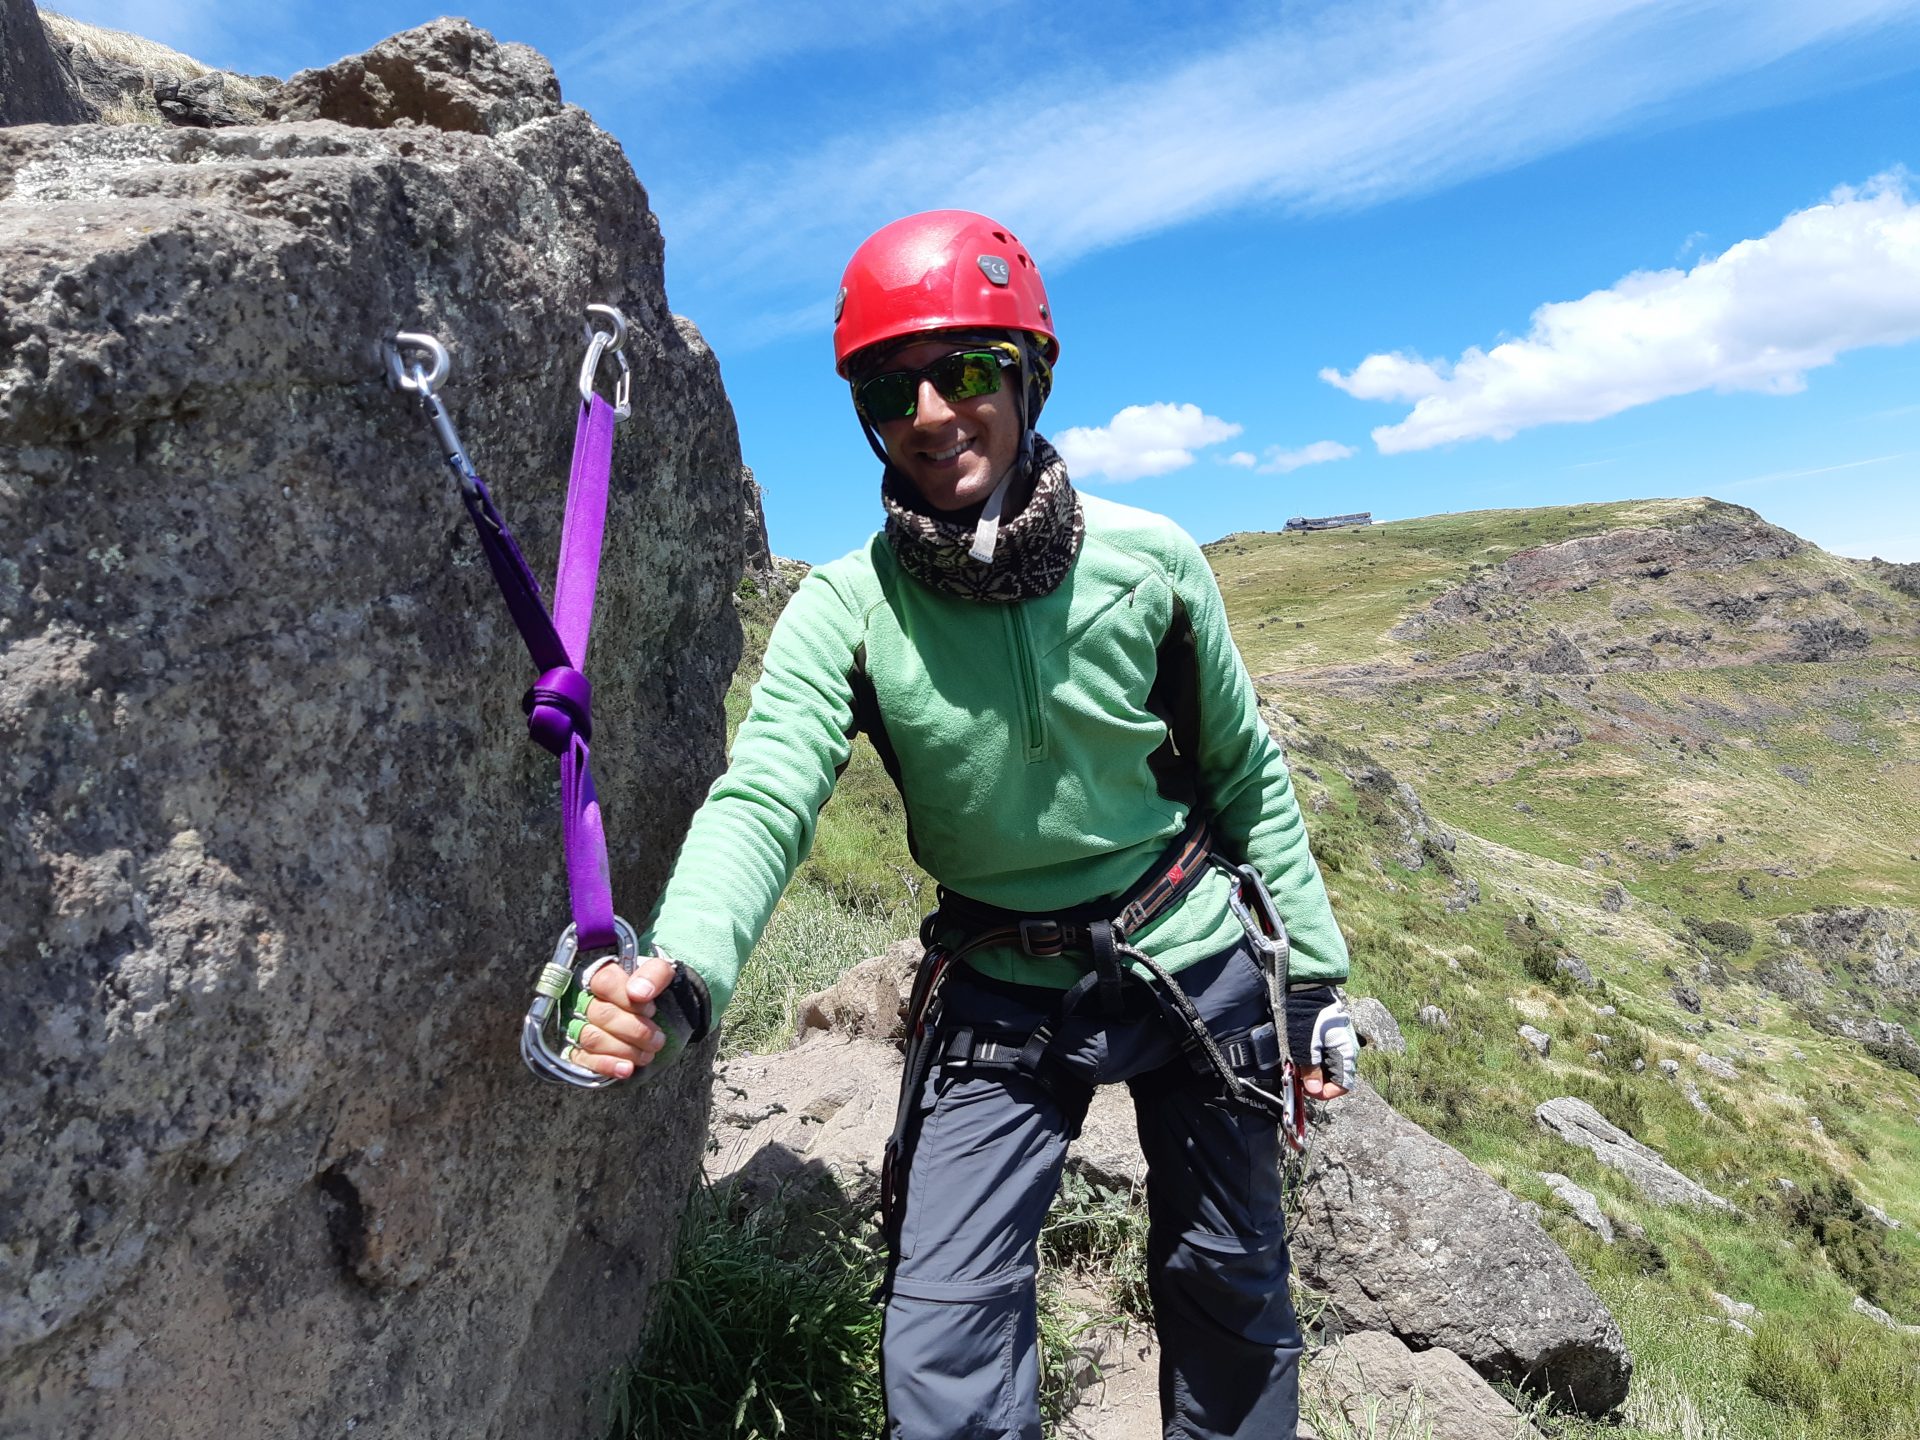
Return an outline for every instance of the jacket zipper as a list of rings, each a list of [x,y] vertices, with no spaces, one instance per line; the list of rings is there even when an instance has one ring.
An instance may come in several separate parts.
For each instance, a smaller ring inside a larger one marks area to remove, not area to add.
[[[1015,604],[1005,607],[1012,639],[1016,665],[1016,680],[1023,713],[1025,728],[1026,757],[1029,763],[1042,757],[1046,745],[1039,701],[1037,676],[1034,669],[1031,646],[1023,605]]]

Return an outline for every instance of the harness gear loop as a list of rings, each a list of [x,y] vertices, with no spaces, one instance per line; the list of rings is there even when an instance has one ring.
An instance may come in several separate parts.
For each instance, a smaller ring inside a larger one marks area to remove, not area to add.
[[[1281,1084],[1279,1120],[1288,1147],[1296,1154],[1305,1154],[1308,1136],[1306,1099],[1288,1037],[1286,999],[1290,986],[1290,943],[1284,923],[1258,868],[1242,862],[1231,872],[1235,883],[1229,895],[1229,906],[1245,931],[1268,985],[1270,1007],[1277,1032]]]
[[[561,1002],[608,959],[630,973],[638,962],[638,933],[613,908],[606,841],[590,767],[591,687],[584,673],[603,543],[615,429],[630,412],[630,372],[622,351],[629,325],[615,306],[593,305],[587,313],[607,319],[611,329],[589,329],[588,352],[580,377],[582,404],[577,421],[551,609],[484,481],[477,475],[438,393],[451,368],[446,348],[434,335],[401,331],[384,345],[389,385],[414,396],[435,432],[497,586],[540,677],[522,700],[532,739],[560,761],[562,836],[572,919],[538,977],[521,1030],[521,1056],[540,1078],[598,1090],[612,1081],[575,1062]],[[601,357],[611,349],[619,363],[620,375],[613,404],[591,390]],[[583,952],[613,950],[614,954],[574,974]]]

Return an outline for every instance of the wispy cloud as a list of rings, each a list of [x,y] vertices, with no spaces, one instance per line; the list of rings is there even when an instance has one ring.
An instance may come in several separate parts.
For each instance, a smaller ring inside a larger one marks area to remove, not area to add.
[[[1643,122],[1691,95],[1748,76],[1743,103],[1760,103],[1784,85],[1777,62],[1804,54],[1832,57],[1920,17],[1920,0],[1387,0],[1387,4],[1289,5],[1264,25],[1235,24],[1231,38],[1153,71],[1104,74],[1084,58],[1048,62],[1024,51],[1023,92],[1060,101],[1009,108],[983,127],[977,98],[901,107],[910,119],[823,137],[802,127],[784,152],[705,185],[675,215],[675,243],[738,294],[807,288],[828,298],[841,261],[862,236],[901,212],[964,204],[1008,222],[1050,265],[1229,208],[1351,209],[1495,171]]]
[[[1347,459],[1357,453],[1354,448],[1332,440],[1322,440],[1294,449],[1270,447],[1258,469],[1262,473],[1289,473],[1305,466]]]
[[[659,101],[694,84],[712,85],[743,77],[766,65],[819,53],[869,48],[903,35],[936,36],[960,24],[975,25],[1009,0],[972,0],[961,6],[946,0],[893,0],[877,7],[860,0],[815,0],[803,5],[769,3],[765,0],[647,0],[610,24],[594,26],[592,39],[556,57],[560,68],[582,78],[619,79],[644,87],[644,98]]]
[[[1637,272],[1580,299],[1540,306],[1526,338],[1465,351],[1457,361],[1430,361],[1402,353],[1368,355],[1351,372],[1323,369],[1322,378],[1356,398],[1412,403],[1406,420],[1371,431],[1382,453],[1415,451],[1459,440],[1504,439],[1534,425],[1599,419],[1652,401],[1707,389],[1789,394],[1805,388],[1805,374],[1853,348],[1904,343],[1920,336],[1920,204],[1908,199],[1904,176],[1889,174],[1858,190],[1841,187],[1827,203],[1796,212],[1765,237],[1742,242],[1686,271]]]
[[[1238,436],[1244,427],[1204,413],[1197,404],[1157,402],[1124,407],[1106,426],[1070,428],[1051,437],[1075,479],[1103,476],[1112,481],[1126,481],[1173,472],[1194,464],[1194,450]]]
[[[1735,481],[1722,483],[1712,487],[1716,493],[1731,493],[1768,486],[1809,477],[1878,466],[1920,455],[1920,451],[1908,451],[1816,467],[1767,473]]]

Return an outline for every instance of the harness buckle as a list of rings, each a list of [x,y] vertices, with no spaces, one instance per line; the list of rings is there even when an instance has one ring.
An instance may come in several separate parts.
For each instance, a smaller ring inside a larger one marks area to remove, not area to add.
[[[1018,923],[1020,949],[1032,958],[1056,958],[1065,952],[1065,929],[1059,921],[1045,918],[1023,918]]]

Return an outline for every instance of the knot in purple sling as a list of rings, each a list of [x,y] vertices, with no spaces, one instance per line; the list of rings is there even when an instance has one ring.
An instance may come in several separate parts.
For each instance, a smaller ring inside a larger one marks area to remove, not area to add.
[[[536,981],[536,994],[522,1023],[521,1052],[529,1067],[544,1079],[600,1089],[612,1081],[570,1060],[560,998],[607,962],[632,972],[639,956],[636,931],[614,911],[605,834],[590,769],[591,686],[584,672],[602,549],[615,427],[629,415],[630,372],[622,349],[629,326],[612,306],[591,305],[587,312],[607,318],[613,329],[592,329],[579,380],[580,402],[551,613],[544,602],[541,589],[486,486],[474,471],[438,393],[450,367],[447,352],[434,336],[401,331],[386,347],[389,384],[414,395],[437,435],[496,582],[539,675],[522,700],[531,739],[560,762],[563,849],[573,918]],[[592,389],[601,360],[609,352],[618,363],[616,398],[612,403]],[[581,951],[609,949],[616,953],[574,971]]]

